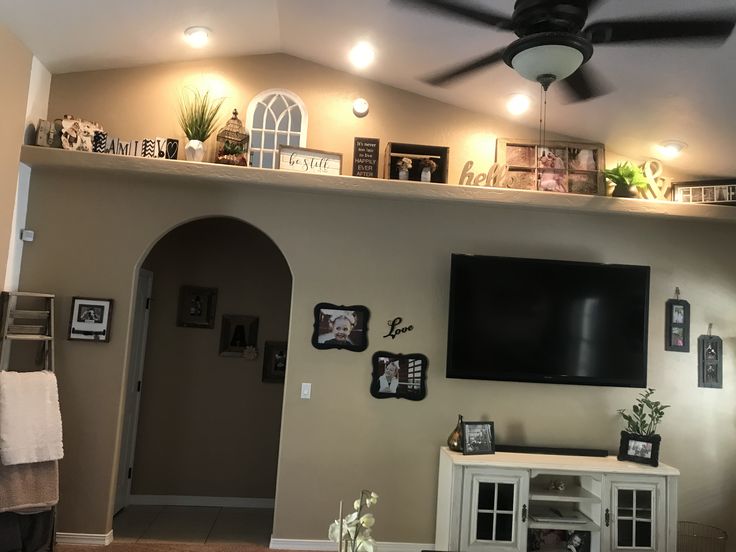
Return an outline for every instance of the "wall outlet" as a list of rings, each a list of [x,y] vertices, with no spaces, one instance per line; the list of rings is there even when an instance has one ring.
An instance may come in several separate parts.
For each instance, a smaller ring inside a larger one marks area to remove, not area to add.
[[[300,398],[303,399],[310,399],[311,397],[311,383],[302,383],[301,386],[301,393]]]

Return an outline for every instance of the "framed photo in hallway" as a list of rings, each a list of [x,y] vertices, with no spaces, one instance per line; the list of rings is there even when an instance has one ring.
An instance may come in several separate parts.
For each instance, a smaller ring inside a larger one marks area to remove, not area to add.
[[[264,360],[263,365],[262,382],[268,382],[283,383],[285,378],[286,363],[287,355],[287,342],[283,341],[266,341],[264,347],[264,352],[263,356]]]
[[[94,299],[90,298],[74,297],[72,300],[71,314],[68,340],[80,340],[102,342],[108,342],[110,339],[110,330],[111,312],[113,303],[113,299]]]
[[[258,325],[259,320],[257,316],[239,315],[223,315],[221,331],[219,352],[220,356],[229,357],[243,357],[249,360],[255,360],[258,355],[257,351]]]
[[[345,306],[328,303],[318,303],[314,309],[314,330],[312,338],[312,345],[319,350],[332,349],[344,349],[356,352],[364,351],[368,345],[367,331],[368,327],[369,311],[367,307],[360,305]]]
[[[177,313],[177,325],[183,327],[206,328],[214,328],[217,297],[217,288],[202,287],[183,285],[180,290]]]

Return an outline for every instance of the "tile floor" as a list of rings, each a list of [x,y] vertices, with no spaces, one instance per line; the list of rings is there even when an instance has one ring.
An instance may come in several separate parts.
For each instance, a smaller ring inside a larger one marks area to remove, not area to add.
[[[113,532],[114,542],[159,543],[217,544],[245,543],[268,546],[273,525],[273,509],[171,506],[128,506],[113,518]]]

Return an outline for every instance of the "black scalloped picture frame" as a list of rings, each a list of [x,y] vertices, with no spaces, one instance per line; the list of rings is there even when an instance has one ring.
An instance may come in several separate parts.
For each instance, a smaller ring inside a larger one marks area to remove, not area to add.
[[[386,351],[376,351],[372,357],[372,378],[370,390],[372,396],[379,399],[388,398],[402,398],[416,401],[423,400],[426,396],[426,380],[428,365],[428,360],[425,355],[417,353],[407,354],[393,353]]]
[[[325,302],[321,302],[314,306],[314,326],[312,338],[312,345],[319,350],[340,349],[356,352],[364,351],[368,346],[368,322],[371,314],[367,307],[360,305],[338,305]]]

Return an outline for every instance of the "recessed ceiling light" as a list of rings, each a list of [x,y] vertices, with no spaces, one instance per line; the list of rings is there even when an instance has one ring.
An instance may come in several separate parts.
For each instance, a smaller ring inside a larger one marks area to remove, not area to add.
[[[353,112],[355,116],[360,118],[364,117],[368,114],[369,108],[368,101],[364,98],[360,97],[355,99],[353,103]]]
[[[208,28],[199,26],[187,28],[184,33],[185,39],[190,46],[194,48],[202,48],[208,43],[210,30]]]
[[[674,140],[663,142],[656,147],[659,152],[665,159],[673,159],[679,156],[682,152],[687,146],[687,144],[683,142]]]
[[[372,64],[375,58],[375,51],[372,45],[364,41],[363,41],[356,44],[349,52],[349,59],[355,68],[359,69],[363,69]]]
[[[513,94],[508,100],[506,104],[507,111],[513,115],[520,115],[524,113],[529,109],[531,101],[530,101],[529,97],[523,94]]]

